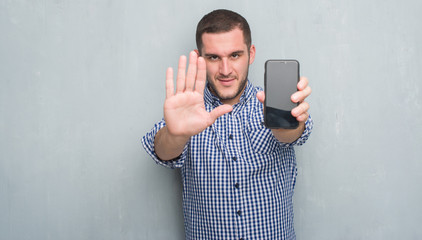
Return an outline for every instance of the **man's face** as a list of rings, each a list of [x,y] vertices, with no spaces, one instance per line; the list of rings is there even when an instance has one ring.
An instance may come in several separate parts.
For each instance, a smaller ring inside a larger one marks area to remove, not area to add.
[[[253,63],[255,55],[255,48],[253,44],[249,50],[244,41],[243,33],[238,27],[228,32],[222,33],[204,33],[202,36],[203,47],[201,52],[203,57],[205,58],[207,70],[207,79],[210,85],[212,91],[223,103],[232,105],[238,102],[247,82],[248,71],[249,65]]]

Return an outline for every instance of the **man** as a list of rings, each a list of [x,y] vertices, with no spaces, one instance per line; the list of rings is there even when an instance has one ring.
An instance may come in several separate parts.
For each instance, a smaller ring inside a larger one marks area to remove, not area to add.
[[[291,96],[292,101],[300,104],[292,110],[292,114],[299,122],[298,129],[268,129],[263,124],[263,103],[265,96],[261,89],[253,86],[247,77],[249,65],[253,63],[256,51],[255,46],[251,44],[251,36],[248,22],[241,16],[229,10],[216,10],[204,16],[198,24],[196,36],[198,50],[190,52],[188,69],[186,74],[187,57],[180,56],[175,91],[173,80],[173,70],[169,68],[166,75],[166,99],[164,105],[164,119],[142,138],[144,147],[157,163],[172,168],[181,168],[183,183],[183,203],[186,239],[294,239],[292,196],[297,172],[295,155],[293,146],[302,144],[307,140],[312,128],[312,121],[308,113],[309,104],[303,100],[312,92],[306,78],[301,78],[298,84],[298,91]]]

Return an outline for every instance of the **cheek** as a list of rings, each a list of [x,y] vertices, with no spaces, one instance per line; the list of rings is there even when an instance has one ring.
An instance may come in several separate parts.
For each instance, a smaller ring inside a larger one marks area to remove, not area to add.
[[[217,67],[213,64],[207,64],[206,69],[208,78],[209,77],[213,77],[218,71],[218,67]]]
[[[246,71],[247,73],[248,67],[249,66],[247,61],[245,62],[242,61],[241,63],[239,62],[236,66],[235,68],[237,73],[240,74],[244,74]]]

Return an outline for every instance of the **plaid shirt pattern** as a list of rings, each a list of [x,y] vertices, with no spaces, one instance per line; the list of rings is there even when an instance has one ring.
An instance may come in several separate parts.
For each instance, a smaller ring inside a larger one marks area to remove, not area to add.
[[[293,220],[293,194],[297,172],[295,154],[293,146],[302,144],[309,138],[313,125],[312,118],[307,118],[305,130],[301,137],[293,143],[281,143],[273,135],[271,131],[263,125],[263,105],[256,97],[256,93],[262,89],[254,86],[248,81],[246,88],[240,99],[240,102],[233,106],[233,111],[218,118],[214,124],[199,134],[192,137],[185,147],[183,152],[177,159],[170,161],[161,161],[154,152],[154,136],[165,124],[164,120],[157,123],[152,130],[142,138],[144,148],[158,164],[173,168],[181,168],[183,183],[183,204],[186,239],[219,239],[295,239]],[[206,88],[204,92],[205,108],[210,111],[221,104],[220,100]]]

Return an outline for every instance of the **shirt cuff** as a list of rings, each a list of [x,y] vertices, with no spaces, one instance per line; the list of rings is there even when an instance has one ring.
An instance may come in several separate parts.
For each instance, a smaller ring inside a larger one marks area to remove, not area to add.
[[[310,115],[309,116],[306,122],[305,123],[305,128],[302,134],[298,139],[291,143],[286,144],[282,144],[286,147],[296,146],[300,146],[304,144],[308,139],[312,131],[313,127],[313,121]]]
[[[157,164],[173,169],[182,167],[187,154],[189,144],[186,144],[180,156],[172,160],[168,160],[164,161],[159,158],[155,151],[155,147],[154,140],[155,142],[155,137],[159,130],[165,126],[165,124],[164,119],[156,124],[155,125],[152,130],[145,135],[142,139],[142,143],[145,150]]]

